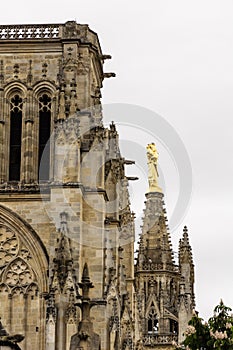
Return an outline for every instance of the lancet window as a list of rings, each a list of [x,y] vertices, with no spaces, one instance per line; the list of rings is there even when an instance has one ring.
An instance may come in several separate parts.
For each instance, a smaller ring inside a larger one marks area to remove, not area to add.
[[[38,174],[39,180],[49,180],[50,160],[50,143],[49,141],[51,129],[51,98],[48,94],[44,93],[39,98],[39,153],[38,157],[39,161],[38,163],[39,165]]]
[[[150,311],[148,315],[147,325],[148,327],[148,334],[157,334],[158,332],[158,320],[156,311],[154,306],[152,303]]]
[[[21,154],[22,134],[22,113],[23,101],[19,94],[15,94],[10,100],[10,142],[9,165],[9,181],[20,181]]]

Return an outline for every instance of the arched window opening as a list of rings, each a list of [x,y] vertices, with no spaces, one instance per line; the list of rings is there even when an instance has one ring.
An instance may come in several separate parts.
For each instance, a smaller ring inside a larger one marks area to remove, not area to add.
[[[39,180],[49,180],[50,160],[50,143],[49,141],[51,129],[51,99],[47,94],[43,94],[39,99],[39,153],[38,158],[39,162],[38,173]]]
[[[155,308],[153,304],[152,303],[150,312],[148,316],[148,324],[147,322],[148,328],[148,334],[153,335],[158,333],[158,320]]]
[[[20,181],[21,154],[22,124],[22,110],[23,102],[21,97],[17,94],[11,98],[10,103],[10,142],[9,165],[9,181]]]
[[[170,319],[170,333],[177,334],[178,334],[178,322],[177,322],[174,320]]]

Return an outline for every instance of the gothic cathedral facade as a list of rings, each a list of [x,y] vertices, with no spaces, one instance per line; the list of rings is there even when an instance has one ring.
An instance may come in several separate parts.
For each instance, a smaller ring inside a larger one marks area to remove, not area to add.
[[[194,296],[194,266],[186,226],[179,247],[179,263],[175,264],[167,225],[162,189],[152,186],[146,195],[146,204],[135,264],[134,240],[134,215],[131,210],[125,165],[129,163],[120,152],[117,131],[113,122],[108,128],[104,127],[100,100],[103,80],[114,75],[103,71],[104,61],[110,57],[102,53],[97,34],[87,26],[71,21],[64,24],[32,25],[0,25],[0,315],[1,319],[0,336],[0,347],[25,350],[74,350],[173,349],[173,342],[180,342],[195,305]]]

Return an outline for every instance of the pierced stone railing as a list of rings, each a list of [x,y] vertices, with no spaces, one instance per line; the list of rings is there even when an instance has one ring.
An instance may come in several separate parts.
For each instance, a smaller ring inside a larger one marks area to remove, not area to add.
[[[167,264],[165,265],[161,264],[147,263],[143,263],[142,266],[136,266],[136,271],[150,271],[161,270],[165,270],[174,272],[178,272],[179,271],[178,266],[171,264]]]
[[[99,49],[100,54],[102,54],[97,34],[90,29],[87,24],[79,24],[74,21],[68,21],[63,24],[34,24],[4,25],[0,25],[0,41],[21,40],[36,40],[43,39],[41,40],[69,39],[73,39],[80,40],[80,42],[85,42],[90,43]]]
[[[169,344],[173,344],[173,342],[178,342],[178,336],[173,334],[161,335],[157,334],[155,335],[148,335],[143,337],[143,342],[144,346],[149,346],[151,347],[156,345]]]
[[[59,24],[35,24],[31,25],[0,25],[0,40],[10,40],[15,39],[13,40],[22,39],[35,39],[52,38],[56,38],[60,37],[60,29],[61,25]]]

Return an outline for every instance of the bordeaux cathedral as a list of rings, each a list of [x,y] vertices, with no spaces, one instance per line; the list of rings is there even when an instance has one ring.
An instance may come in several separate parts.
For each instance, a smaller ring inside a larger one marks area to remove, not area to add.
[[[195,306],[194,293],[194,265],[186,226],[180,239],[178,264],[174,260],[162,191],[158,184],[157,153],[153,140],[148,140],[149,146],[145,145],[145,155],[148,159],[148,183],[143,221],[136,254],[134,250],[135,233],[134,228],[134,215],[131,209],[125,166],[130,163],[120,151],[116,126],[112,122],[108,128],[104,127],[101,104],[101,90],[104,79],[114,75],[103,71],[104,61],[111,57],[102,53],[97,34],[87,26],[70,21],[63,24],[31,25],[0,25],[0,318],[0,349],[43,350],[77,350],[174,349],[174,344],[182,341],[184,333]]]

